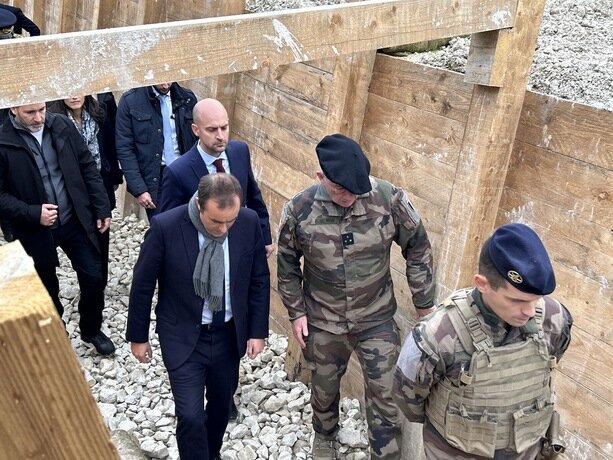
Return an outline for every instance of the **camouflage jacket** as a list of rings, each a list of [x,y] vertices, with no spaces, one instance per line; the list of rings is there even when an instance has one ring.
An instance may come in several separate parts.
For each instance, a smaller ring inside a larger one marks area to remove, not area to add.
[[[309,324],[332,333],[358,332],[384,323],[392,318],[396,310],[390,267],[390,250],[393,240],[399,245],[406,260],[406,274],[416,308],[426,308],[433,305],[435,283],[433,274],[431,246],[420,218],[404,191],[383,180],[371,177],[372,191],[359,196],[351,208],[344,208],[333,203],[321,184],[314,185],[297,194],[284,207],[279,229],[277,270],[278,274],[278,290],[291,320],[307,315]],[[301,258],[305,259],[301,270]]]
[[[433,313],[417,324],[403,345],[394,374],[392,394],[399,408],[410,421],[424,423],[424,445],[426,451],[442,460],[449,458],[458,459],[476,459],[474,455],[465,454],[449,445],[428,420],[425,414],[426,402],[434,386],[445,377],[452,381],[458,381],[461,371],[470,363],[471,357],[463,348],[444,306],[446,300]],[[543,329],[549,353],[559,361],[570,343],[570,332],[573,320],[569,311],[560,303],[551,297],[544,296],[544,305]],[[469,302],[495,346],[507,345],[525,340],[524,328],[530,327],[530,322],[525,327],[508,327],[488,308],[484,305],[479,291],[474,289],[467,294]],[[505,451],[496,451],[495,459],[533,459],[538,446],[520,454]],[[459,291],[450,296],[458,295]]]

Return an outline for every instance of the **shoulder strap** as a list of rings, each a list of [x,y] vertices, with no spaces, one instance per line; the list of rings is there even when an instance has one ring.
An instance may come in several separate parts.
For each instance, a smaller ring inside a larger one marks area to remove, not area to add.
[[[477,350],[482,351],[494,347],[491,339],[485,332],[480,321],[471,308],[468,299],[469,290],[464,290],[458,292],[451,297],[445,305],[448,310],[448,315],[462,345],[467,353],[472,354]]]

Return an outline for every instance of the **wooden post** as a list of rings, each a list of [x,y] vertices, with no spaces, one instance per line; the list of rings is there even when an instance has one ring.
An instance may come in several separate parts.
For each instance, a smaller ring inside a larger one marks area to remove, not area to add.
[[[482,244],[494,228],[525,92],[544,7],[544,0],[519,0],[515,23],[512,29],[490,33],[477,37],[471,51],[467,72],[467,80],[475,84],[451,196],[446,224],[449,234],[440,251],[438,278],[441,289],[440,298],[458,287],[470,285],[477,268],[478,255]],[[451,248],[450,241],[456,242]]]
[[[46,290],[35,272],[32,259],[27,256],[20,243],[14,242],[0,247],[0,457],[19,459],[42,458],[53,460],[80,460],[86,457],[104,460],[118,460],[119,456],[111,440],[66,334],[64,327]]]

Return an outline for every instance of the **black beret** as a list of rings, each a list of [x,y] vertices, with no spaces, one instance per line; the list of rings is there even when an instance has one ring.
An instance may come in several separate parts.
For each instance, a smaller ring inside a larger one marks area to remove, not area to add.
[[[17,19],[15,15],[10,11],[4,9],[0,9],[0,29],[7,29],[11,27],[16,23]]]
[[[372,188],[369,177],[370,169],[370,163],[357,142],[341,134],[332,134],[324,137],[316,147],[317,154],[322,171],[329,180],[341,186],[350,192],[359,195],[370,192]]]
[[[523,292],[539,295],[547,295],[554,291],[556,284],[554,272],[547,252],[538,235],[528,226],[518,223],[511,223],[500,227],[496,230],[488,241],[488,252],[491,259],[498,272],[513,286]]]

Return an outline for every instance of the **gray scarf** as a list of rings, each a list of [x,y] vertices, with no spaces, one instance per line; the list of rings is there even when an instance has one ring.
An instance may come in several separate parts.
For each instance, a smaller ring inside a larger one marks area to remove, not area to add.
[[[224,288],[224,272],[225,274],[223,243],[227,237],[227,233],[220,237],[216,237],[208,233],[204,227],[200,219],[200,213],[196,203],[197,197],[197,193],[189,200],[188,210],[189,216],[192,223],[199,233],[204,236],[204,242],[199,252],[195,266],[193,277],[193,283],[196,294],[208,302],[209,307],[212,312],[216,312],[221,311]]]

